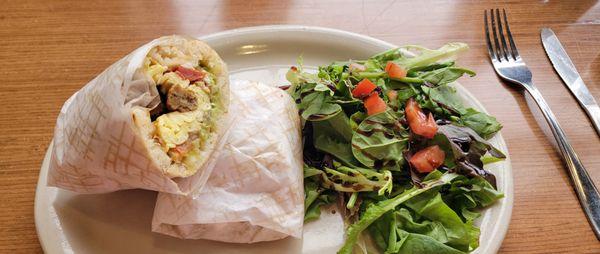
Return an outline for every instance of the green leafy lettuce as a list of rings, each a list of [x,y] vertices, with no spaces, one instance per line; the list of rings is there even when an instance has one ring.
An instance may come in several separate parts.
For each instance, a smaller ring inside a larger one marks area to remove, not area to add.
[[[345,243],[338,253],[351,253],[361,234],[368,233],[382,252],[389,253],[468,253],[479,247],[479,229],[474,225],[480,209],[491,205],[504,195],[496,189],[494,175],[484,168],[484,164],[501,160],[506,156],[488,142],[503,126],[493,117],[465,105],[451,83],[464,76],[475,76],[473,71],[455,64],[456,55],[469,47],[463,43],[449,43],[436,50],[412,45],[388,50],[365,60],[340,61],[318,67],[315,72],[305,71],[300,58],[298,67],[291,67],[286,76],[291,85],[287,90],[296,102],[303,122],[305,221],[318,220],[322,206],[342,204],[348,225]],[[408,99],[414,99],[426,114],[432,114],[437,123],[438,132],[431,140],[414,134],[405,117],[404,108]],[[444,163],[429,174],[416,171],[410,159],[423,148],[436,145],[444,152]],[[359,83],[368,81],[376,86],[368,97],[383,100],[386,109],[379,113],[368,115],[365,97],[355,98],[352,93]],[[406,72],[405,76],[391,78],[385,69],[394,63]]]
[[[362,121],[352,136],[352,150],[354,157],[364,165],[371,168],[376,167],[384,167],[388,166],[395,167],[403,163],[403,151],[406,147],[408,143],[408,134],[404,128],[398,122],[398,116],[391,111],[385,112],[368,117]]]

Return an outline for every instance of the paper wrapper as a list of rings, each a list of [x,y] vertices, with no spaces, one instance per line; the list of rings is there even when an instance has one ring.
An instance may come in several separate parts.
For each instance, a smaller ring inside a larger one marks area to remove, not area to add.
[[[199,194],[187,197],[164,193],[158,195],[152,223],[152,231],[186,239],[207,239],[226,242],[248,243],[280,239],[290,235],[298,238],[302,236],[304,208],[301,129],[296,107],[292,99],[280,89],[261,84],[244,81],[238,81],[231,86],[232,101],[230,107],[230,113],[238,116],[211,176]]]
[[[135,133],[131,109],[132,105],[152,105],[160,100],[157,91],[149,88],[153,86],[149,78],[137,71],[142,65],[144,59],[151,48],[157,45],[163,45],[185,37],[167,36],[152,41],[142,46],[112,65],[67,100],[61,110],[56,125],[48,178],[48,185],[82,193],[102,193],[125,189],[138,188],[186,195],[200,188],[209,176],[216,160],[209,160],[194,176],[172,179],[165,175],[152,160],[143,144],[141,138]],[[226,135],[228,116],[224,115],[220,123],[221,127],[216,135]],[[228,83],[226,68],[223,63],[224,72],[223,79]],[[208,46],[204,45],[207,51],[216,55]],[[218,143],[216,151],[220,151]]]

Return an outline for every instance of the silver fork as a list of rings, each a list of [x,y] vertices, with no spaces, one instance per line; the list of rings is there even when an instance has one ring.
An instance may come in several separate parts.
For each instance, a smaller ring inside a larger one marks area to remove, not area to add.
[[[504,80],[517,85],[525,89],[534,99],[538,105],[550,127],[554,137],[558,144],[563,160],[567,167],[579,200],[597,238],[600,240],[600,195],[597,189],[571,145],[553,113],[537,88],[533,85],[531,72],[519,54],[509,27],[505,10],[502,10],[503,17],[501,19],[499,9],[491,9],[489,12],[490,19],[488,19],[488,10],[484,11],[484,25],[489,55],[494,68],[497,74]],[[490,31],[488,23],[491,23],[491,27],[492,37],[490,37]]]

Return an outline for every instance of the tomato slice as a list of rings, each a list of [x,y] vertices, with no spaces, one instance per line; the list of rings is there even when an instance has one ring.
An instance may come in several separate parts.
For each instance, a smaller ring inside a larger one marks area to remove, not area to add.
[[[438,127],[431,113],[427,117],[423,112],[416,101],[411,97],[406,104],[405,112],[406,116],[409,126],[413,133],[430,139],[434,137],[437,132]]]
[[[401,78],[406,77],[407,73],[403,68],[391,61],[388,61],[385,68],[385,72],[389,74],[387,75],[392,78]]]
[[[351,92],[354,97],[359,98],[365,97],[370,95],[372,91],[376,89],[378,87],[369,80],[365,78],[357,84],[357,85]]]
[[[430,172],[439,167],[443,164],[445,157],[444,151],[440,149],[438,145],[433,145],[419,151],[413,155],[410,159],[410,163],[418,172],[422,173],[426,173]]]
[[[387,105],[386,104],[383,100],[384,99],[380,98],[378,93],[374,93],[367,97],[364,101],[364,106],[367,110],[367,115],[372,115],[383,112],[387,109]]]
[[[184,79],[186,79],[192,82],[199,80],[204,78],[205,74],[205,73],[195,69],[187,68],[182,66],[178,66],[175,70],[176,73]]]

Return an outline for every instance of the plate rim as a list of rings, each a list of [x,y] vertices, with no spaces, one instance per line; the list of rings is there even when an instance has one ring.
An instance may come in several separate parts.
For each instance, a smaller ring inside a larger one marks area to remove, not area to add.
[[[252,26],[232,29],[196,37],[204,41],[213,40],[217,40],[233,36],[242,36],[248,34],[258,33],[289,32],[306,32],[326,34],[336,36],[349,37],[353,39],[390,48],[397,47],[396,45],[367,35],[326,27],[298,25],[264,25],[262,26]],[[494,241],[490,244],[485,246],[480,246],[476,251],[486,253],[496,253],[500,248],[508,230],[510,223],[514,201],[514,181],[511,162],[507,144],[500,131],[494,137],[497,141],[499,148],[506,154],[504,173],[505,177],[503,187],[504,198],[501,202],[504,204],[499,207],[500,211],[498,220],[505,223],[493,228],[492,234],[503,240],[499,241]],[[66,243],[57,243],[53,246],[47,242],[48,238],[47,234],[41,231],[42,225],[49,223],[41,219],[40,213],[42,209],[42,193],[45,188],[50,188],[46,184],[48,166],[54,140],[49,144],[43,160],[37,182],[34,203],[34,220],[37,234],[42,250],[47,253],[56,250],[60,250],[58,246],[62,246]],[[486,113],[488,112],[481,102],[467,89],[459,84],[453,84],[460,94],[469,99],[472,104]]]

